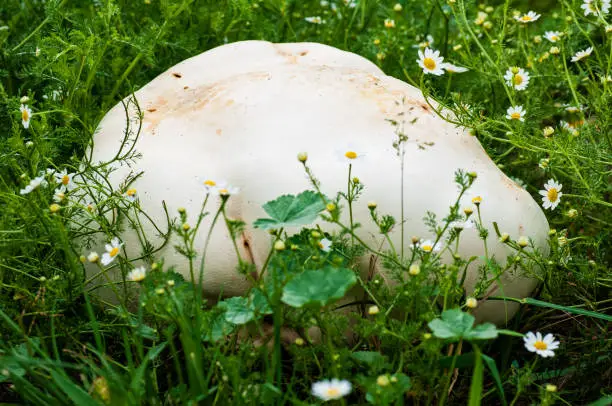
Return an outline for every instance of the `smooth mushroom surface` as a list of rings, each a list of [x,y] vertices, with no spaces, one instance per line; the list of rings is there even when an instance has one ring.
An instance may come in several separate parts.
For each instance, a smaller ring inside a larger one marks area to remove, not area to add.
[[[353,162],[352,173],[366,186],[354,209],[359,236],[373,246],[380,246],[381,236],[370,219],[367,201],[377,201],[379,211],[401,219],[401,161],[392,145],[397,138],[397,129],[388,120],[398,120],[407,136],[404,163],[404,207],[407,250],[412,236],[433,239],[422,220],[428,210],[443,218],[459,193],[453,174],[459,169],[477,172],[477,179],[462,201],[462,206],[470,206],[472,196],[482,195],[481,213],[484,225],[489,229],[488,252],[502,263],[512,251],[496,239],[492,222],[514,239],[528,235],[543,252],[548,252],[548,221],[536,201],[496,166],[474,136],[437,116],[418,89],[383,73],[377,66],[357,55],[316,43],[273,44],[261,41],[246,41],[221,46],[177,64],[134,93],[143,114],[141,133],[134,148],[142,156],[130,167],[117,165],[108,180],[116,189],[131,171],[144,173],[130,186],[137,189],[141,207],[162,227],[166,222],[162,200],[173,217],[179,207],[185,207],[193,223],[204,198],[203,180],[225,181],[241,190],[228,201],[228,215],[246,222],[247,228],[237,241],[242,256],[261,268],[270,249],[271,240],[268,232],[252,228],[255,219],[267,217],[261,205],[283,194],[296,194],[311,188],[296,154],[308,152],[308,164],[321,182],[323,192],[329,196],[346,189],[348,164],[343,155],[349,149],[364,155]],[[240,295],[248,291],[250,284],[237,270],[237,258],[224,224],[214,228],[202,288],[208,297]],[[126,126],[124,106],[120,103],[103,118],[94,137],[92,162],[112,160],[121,144]],[[521,275],[505,274],[494,295],[522,298],[531,295],[537,281]],[[517,311],[517,304],[490,300],[474,310],[479,319],[502,324]],[[475,228],[462,231],[459,251],[464,258],[484,255],[483,244]],[[175,266],[189,278],[186,259],[174,250],[177,236],[157,255],[165,258],[165,266]],[[134,231],[126,230],[120,237],[129,253],[136,257],[142,248]],[[198,236],[196,248],[200,254],[213,216],[206,217]],[[477,279],[477,262],[471,265],[464,286],[469,296]],[[154,244],[159,240],[152,225],[144,224],[148,237]],[[390,233],[397,247],[400,243],[400,226]],[[329,224],[320,220],[321,228],[332,231]],[[216,198],[211,208],[219,204]]]

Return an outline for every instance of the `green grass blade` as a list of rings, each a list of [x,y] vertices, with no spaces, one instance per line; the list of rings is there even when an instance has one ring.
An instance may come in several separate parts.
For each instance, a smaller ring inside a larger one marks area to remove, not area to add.
[[[582,309],[581,308],[564,306],[551,303],[531,298],[526,298],[522,299],[496,296],[493,296],[488,299],[491,300],[503,300],[515,302],[523,304],[527,304],[534,305],[540,307],[549,308],[564,311],[569,313],[581,315],[601,319],[612,323],[612,316],[610,315]]]
[[[56,371],[52,370],[49,372],[56,383],[67,396],[77,405],[94,405],[98,403],[85,391],[67,378],[63,375]]]
[[[475,361],[472,379],[469,394],[468,406],[479,406],[481,405],[483,386],[483,382],[484,368],[483,364],[480,350],[476,347],[474,347],[475,355],[474,361]]]
[[[502,401],[502,405],[506,406],[507,404],[504,391],[503,389],[503,385],[499,371],[497,367],[494,359],[482,353],[482,358],[492,375],[497,387],[501,401]]]

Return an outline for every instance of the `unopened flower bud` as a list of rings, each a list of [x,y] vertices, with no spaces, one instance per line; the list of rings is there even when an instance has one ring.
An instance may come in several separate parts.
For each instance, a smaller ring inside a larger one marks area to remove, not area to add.
[[[373,201],[369,201],[367,204],[367,205],[370,210],[376,209],[377,207],[377,202]]]
[[[517,245],[518,243],[519,247],[524,248],[528,246],[529,242],[528,237],[524,236],[520,236],[517,241]]]
[[[87,258],[89,262],[93,263],[97,263],[99,260],[99,255],[95,252],[91,252],[88,256]]]
[[[333,203],[328,203],[326,206],[326,210],[330,212],[332,212],[336,209],[336,205]]]
[[[305,163],[306,162],[308,158],[308,154],[305,152],[299,152],[297,156],[298,161]]]
[[[557,386],[553,384],[546,384],[545,388],[547,392],[553,393],[557,391]]]
[[[285,250],[286,246],[284,242],[281,240],[277,240],[274,244],[274,249],[277,251],[281,251]]]
[[[386,375],[379,375],[376,381],[378,385],[382,387],[388,386],[390,383],[389,377]]]
[[[572,219],[577,217],[579,213],[578,212],[576,209],[569,209],[566,214],[568,217]]]
[[[420,272],[420,267],[418,264],[414,264],[409,267],[409,274],[413,276],[417,276]]]
[[[182,228],[184,231],[188,231],[191,227],[188,223],[184,223],[182,226]]]
[[[500,238],[500,242],[504,243],[508,242],[510,237],[509,234],[504,232],[504,233],[501,234]]]
[[[373,305],[368,308],[368,314],[371,315],[375,315],[379,313],[380,311],[379,307],[375,305]]]
[[[478,306],[478,302],[476,298],[472,297],[468,297],[466,300],[466,307],[473,309],[477,307]]]
[[[50,213],[57,213],[61,208],[60,204],[54,203],[49,206]]]

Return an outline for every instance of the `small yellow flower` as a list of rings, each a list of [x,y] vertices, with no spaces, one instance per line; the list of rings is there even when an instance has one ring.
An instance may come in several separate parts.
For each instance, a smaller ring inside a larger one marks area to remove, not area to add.
[[[552,393],[557,392],[557,386],[553,384],[546,384],[545,389],[548,392]]]
[[[508,242],[510,238],[509,234],[504,232],[504,233],[501,234],[500,238],[500,242],[504,243]]]
[[[403,8],[401,4],[400,3],[396,3],[394,6],[394,11],[398,12],[402,11]]]
[[[473,213],[473,208],[471,207],[465,207],[463,210],[464,214],[468,217]]]
[[[61,208],[60,204],[54,203],[49,206],[50,213],[57,213]]]
[[[375,305],[373,305],[368,308],[368,314],[371,315],[375,315],[379,313],[380,311],[379,307]]]
[[[420,274],[420,266],[417,264],[412,264],[409,268],[409,274],[412,276],[416,276]]]
[[[274,249],[277,251],[282,251],[286,249],[286,247],[285,243],[281,240],[277,240],[274,244]]]
[[[424,333],[423,336],[424,339],[427,340],[431,339],[432,338],[432,334],[430,333]]]
[[[188,223],[184,223],[182,226],[182,228],[184,231],[188,231],[191,227]]]
[[[294,342],[297,346],[302,346],[306,343],[305,342],[301,337],[299,337],[295,339]]]
[[[367,207],[371,210],[376,209],[377,207],[377,202],[373,201],[369,201],[367,204]]]
[[[305,163],[306,162],[308,158],[308,154],[305,152],[299,152],[297,156],[298,161]]]
[[[549,51],[551,55],[556,55],[560,54],[560,49],[558,47],[554,46],[552,47],[551,47]]]
[[[326,210],[330,212],[332,212],[336,209],[336,205],[333,203],[328,203],[326,206]]]
[[[477,196],[471,199],[472,203],[476,205],[476,206],[480,205],[482,201],[482,197],[481,196]]]
[[[131,188],[126,191],[125,196],[128,201],[133,202],[136,200],[137,196],[137,191],[135,188]]]
[[[391,19],[385,19],[384,24],[385,28],[395,28],[395,21]]]

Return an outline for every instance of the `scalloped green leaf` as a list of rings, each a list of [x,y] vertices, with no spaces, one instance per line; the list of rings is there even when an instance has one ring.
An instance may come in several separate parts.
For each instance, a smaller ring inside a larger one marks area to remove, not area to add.
[[[293,307],[314,306],[324,306],[334,301],[343,297],[346,293],[357,281],[355,274],[351,269],[326,267],[319,270],[308,270],[298,275],[286,284],[283,290],[281,300],[285,303]]]
[[[257,219],[254,223],[255,228],[268,229],[276,229],[291,226],[300,226],[309,224],[316,220],[319,213],[325,209],[325,205],[320,196],[316,193],[312,191],[305,191],[296,196],[292,195],[283,195],[274,200],[263,205],[263,208],[270,218]]]

